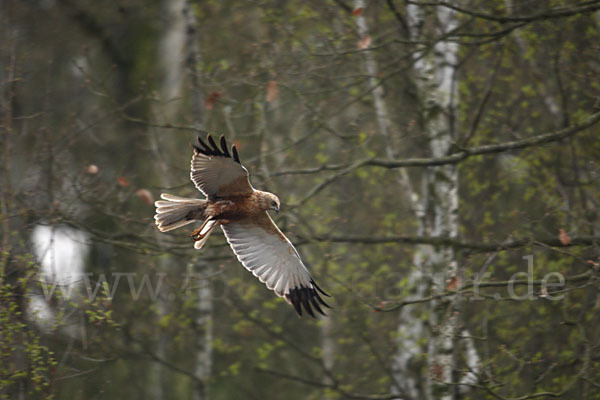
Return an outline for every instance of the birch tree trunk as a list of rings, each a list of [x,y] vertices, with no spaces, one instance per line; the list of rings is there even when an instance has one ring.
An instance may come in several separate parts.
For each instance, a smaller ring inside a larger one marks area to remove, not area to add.
[[[157,57],[157,85],[161,100],[159,109],[154,111],[160,123],[167,123],[178,111],[179,102],[169,101],[180,95],[183,75],[182,66],[182,53],[184,41],[183,6],[185,0],[162,0],[161,5],[163,20],[161,35],[159,39]],[[166,187],[171,186],[171,180],[165,157],[172,153],[170,149],[172,145],[159,130],[151,128],[150,141],[157,161],[158,173],[161,177],[161,186]],[[154,399],[163,399],[167,390],[167,382],[164,365],[154,362],[150,374],[150,391]],[[156,324],[155,333],[157,340],[155,354],[161,360],[167,360],[167,338],[160,324]],[[168,312],[168,306],[167,293],[161,293],[157,298],[157,310],[159,318],[163,318]],[[165,256],[160,258],[159,263],[160,272],[165,272],[169,270],[169,265],[176,264],[174,256]]]
[[[160,79],[159,84],[161,101],[161,108],[155,111],[163,123],[172,123],[174,118],[187,111],[183,108],[184,82],[189,82],[191,89],[189,96],[191,106],[189,110],[194,119],[194,124],[199,130],[202,126],[202,103],[198,85],[198,77],[196,68],[198,60],[198,54],[196,36],[196,22],[192,2],[188,0],[163,0],[162,6],[165,25],[162,34],[162,38],[159,44],[158,61]],[[187,267],[186,271],[189,287],[197,287],[197,310],[196,325],[204,331],[196,336],[196,365],[194,369],[195,384],[192,396],[194,400],[205,400],[209,398],[206,383],[211,374],[212,364],[212,294],[209,281],[205,280],[198,282],[190,277],[203,277],[210,276],[205,265],[199,262]],[[157,134],[152,136],[152,146],[156,155],[161,174],[164,178],[162,185],[166,187],[172,186],[164,156],[177,153],[171,147],[179,143],[172,138]],[[162,366],[157,364],[153,377],[155,387],[154,394],[156,398],[162,398],[163,391],[162,382]],[[162,358],[166,357],[166,339],[161,335],[158,342],[157,355]],[[161,257],[161,268],[165,270],[174,263],[173,257]],[[165,296],[158,296],[160,315],[166,312]],[[202,269],[204,273],[198,273],[197,269]]]
[[[398,329],[398,352],[395,358],[394,367],[396,382],[403,382],[403,392],[407,398],[451,399],[458,397],[460,380],[457,375],[459,314],[458,309],[459,297],[449,301],[436,300],[428,303],[427,318],[422,318],[417,311],[405,308],[402,312],[400,325]],[[438,41],[427,54],[417,56],[414,65],[414,76],[421,103],[424,134],[428,139],[429,152],[432,157],[441,157],[447,155],[456,137],[455,112],[457,101],[456,68],[458,56],[458,46],[455,42]],[[420,194],[413,193],[413,207],[418,223],[417,235],[456,238],[458,234],[458,170],[455,164],[426,168],[423,172]],[[414,268],[409,281],[417,298],[424,297],[426,290],[434,294],[445,290],[447,283],[459,284],[456,256],[451,247],[434,247],[420,244],[415,250],[413,261]],[[439,37],[457,27],[456,13],[445,7],[437,7],[433,15],[426,15],[424,8],[410,4],[407,8],[412,40],[425,40],[426,18],[435,18],[435,25],[444,31],[434,33]],[[427,336],[427,362],[426,379],[420,379],[421,368],[418,355],[421,351],[418,340]],[[479,360],[473,342],[467,339],[467,364],[473,369],[477,369]],[[472,375],[463,377],[463,383],[474,380]],[[402,392],[392,392],[401,396]],[[466,330],[463,335],[468,337]]]
[[[198,283],[198,304],[196,320],[196,326],[201,327],[204,331],[197,335],[197,341],[196,366],[194,372],[196,380],[196,385],[193,395],[193,400],[209,400],[209,395],[207,383],[212,373],[213,307],[213,295],[208,277],[212,275],[212,269],[205,263],[200,261],[194,266],[201,271],[202,281]],[[191,112],[193,116],[195,127],[199,129],[203,128],[203,100],[199,85],[199,72],[197,68],[200,56],[197,40],[197,22],[194,12],[192,1],[186,0],[183,11],[186,35],[185,42],[185,67],[191,90],[190,97]]]
[[[425,120],[430,149],[432,157],[442,157],[448,153],[455,137],[454,126],[454,109],[456,102],[455,66],[457,62],[458,44],[439,41],[434,47],[433,53],[426,57],[417,73],[422,86],[421,92],[425,105]],[[458,314],[453,303],[459,299],[449,302],[435,300],[430,303],[429,319],[428,366],[429,372],[427,390],[430,399],[451,399],[458,386],[447,384],[456,382],[454,374],[456,367],[453,352],[458,326]],[[444,166],[428,168],[425,172],[427,176],[427,194],[429,205],[429,225],[431,236],[456,238],[458,234],[458,170],[456,164],[449,164]],[[458,280],[456,259],[453,249],[449,247],[434,248],[427,263],[432,282],[433,293],[444,291],[447,281],[452,282]],[[437,8],[437,20],[446,32],[456,28],[456,18],[453,12],[446,8]]]
[[[394,378],[390,390],[393,395],[407,395],[412,398],[418,398],[419,392],[417,388],[421,379],[419,372],[421,368],[414,368],[413,361],[421,351],[418,341],[424,336],[424,326],[421,319],[407,308],[401,311],[400,320],[407,322],[400,324],[397,337],[401,338],[398,342],[399,349],[393,363]],[[391,126],[386,102],[383,96],[383,88],[378,82],[378,65],[373,51],[364,52],[365,67],[368,77],[368,84],[371,90],[379,134],[384,137],[386,144],[386,156],[392,159],[395,158],[394,147],[389,133]],[[424,214],[419,203],[419,195],[414,190],[405,169],[398,169],[398,182],[407,194],[414,214],[420,220]],[[421,270],[417,268],[413,270],[410,277],[411,285],[417,288],[416,296],[420,296],[425,292],[422,283]],[[362,12],[355,19],[359,34],[362,41],[370,34],[365,16]],[[354,0],[354,9],[364,9],[366,3],[362,0]],[[414,264],[419,265],[419,260],[422,256],[422,249],[416,249]]]

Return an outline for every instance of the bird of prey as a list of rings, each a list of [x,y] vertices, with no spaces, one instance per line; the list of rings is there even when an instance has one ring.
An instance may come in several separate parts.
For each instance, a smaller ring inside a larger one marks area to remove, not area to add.
[[[314,282],[295,248],[283,233],[277,227],[267,211],[272,210],[279,212],[280,202],[277,196],[271,193],[254,189],[250,183],[248,170],[242,165],[235,144],[231,148],[230,153],[224,136],[220,137],[220,148],[209,133],[205,143],[198,135],[198,145],[194,145],[194,152],[191,162],[191,178],[197,189],[205,195],[206,199],[185,198],[165,193],[161,194],[161,200],[155,202],[156,209],[155,222],[161,232],[166,232],[194,222],[202,223],[191,235],[196,249],[201,249],[216,226],[220,226],[240,263],[277,295],[292,304],[297,314],[301,317],[303,309],[314,317],[313,309],[324,315],[321,306],[330,308],[323,300],[320,294],[330,297]]]

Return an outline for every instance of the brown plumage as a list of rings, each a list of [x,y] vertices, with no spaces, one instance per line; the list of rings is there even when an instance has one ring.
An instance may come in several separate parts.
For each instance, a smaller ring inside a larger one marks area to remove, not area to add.
[[[250,184],[248,171],[242,166],[235,144],[229,152],[224,136],[220,137],[220,147],[209,134],[206,143],[198,136],[198,145],[194,145],[194,153],[191,163],[191,178],[198,190],[205,195],[207,199],[190,199],[167,194],[161,194],[162,200],[155,202],[156,210],[155,220],[159,230],[165,232],[195,222],[203,222],[190,236],[194,239],[194,248],[201,249],[216,226],[221,226],[228,242],[241,263],[280,297],[284,297],[301,317],[303,309],[314,317],[313,309],[325,316],[320,306],[329,307],[322,299],[321,295],[329,296],[315,284],[295,248],[275,224],[267,212],[271,210],[279,211],[280,202],[277,196],[272,193],[256,190]]]

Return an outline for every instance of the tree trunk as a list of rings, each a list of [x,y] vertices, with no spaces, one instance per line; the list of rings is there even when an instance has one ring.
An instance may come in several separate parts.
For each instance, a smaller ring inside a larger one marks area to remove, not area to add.
[[[197,63],[196,22],[191,2],[187,0],[164,0],[162,6],[167,24],[164,27],[158,55],[159,75],[161,79],[159,85],[162,102],[161,107],[155,114],[161,116],[161,123],[172,123],[175,118],[185,111],[182,106],[183,84],[187,77],[191,87],[190,99],[191,107],[189,111],[194,116],[194,125],[200,128],[202,124],[201,96],[198,88]],[[198,282],[194,280],[189,285],[198,287],[197,296],[196,325],[202,329],[204,333],[196,335],[196,365],[194,369],[195,383],[192,396],[195,400],[208,400],[207,382],[212,370],[212,294],[209,281],[205,280]],[[178,153],[170,147],[178,145],[178,141],[164,135],[154,135],[152,144],[157,158],[161,176],[165,177],[162,186],[167,187],[171,186],[166,162],[161,157]],[[158,363],[153,377],[155,388],[154,392],[158,399],[163,392],[162,377],[162,368]],[[159,332],[158,357],[166,356],[166,343],[163,336]],[[173,257],[161,257],[165,269],[173,265]],[[198,276],[198,272],[187,269],[188,277]],[[166,304],[159,304],[158,309],[165,311]],[[197,263],[190,268],[202,268],[201,263]],[[164,303],[165,296],[159,296],[158,301]],[[210,276],[205,271],[202,276]]]
[[[420,368],[414,368],[413,360],[420,352],[418,341],[424,334],[424,327],[420,318],[413,316],[409,308],[401,311],[400,321],[411,321],[399,325],[398,337],[402,339],[398,340],[399,350],[393,362],[394,379],[390,389],[392,394],[401,396],[406,395],[412,398],[418,398],[419,393],[417,389],[420,379]],[[386,144],[386,157],[395,158],[394,149],[389,132],[391,125],[388,114],[387,105],[383,96],[383,87],[377,82],[378,70],[378,65],[373,52],[368,51],[364,53],[365,67],[368,77],[368,84],[372,92],[373,102],[379,133],[384,137]],[[398,169],[398,182],[409,195],[408,199],[412,204],[412,210],[419,219],[422,215],[418,202],[419,195],[415,194],[405,169]],[[369,35],[367,21],[364,14],[360,14],[355,19],[359,34],[362,40]],[[421,296],[425,292],[421,284],[421,270],[415,269],[410,278],[412,284],[418,288],[417,296]],[[364,0],[354,0],[354,9],[364,9],[365,5]],[[422,256],[422,245],[415,253],[415,265],[419,265],[418,261]]]
[[[395,382],[403,382],[403,391],[392,392],[408,398],[450,399],[458,397],[460,388],[457,374],[458,350],[457,335],[459,326],[458,297],[448,300],[435,300],[427,304],[427,323],[419,315],[423,310],[403,308],[398,334],[399,349],[394,361]],[[435,158],[447,155],[456,137],[455,110],[458,95],[455,77],[458,54],[458,44],[439,40],[430,52],[414,61],[414,74],[421,103],[423,130],[428,139],[430,155]],[[426,168],[422,175],[421,194],[413,193],[413,208],[418,221],[417,235],[456,238],[458,234],[458,170],[456,165],[449,164],[444,166]],[[435,293],[444,291],[448,285],[460,285],[456,256],[452,247],[434,247],[422,244],[416,248],[413,260],[415,268],[410,277],[410,283],[417,298],[424,297],[426,293]],[[457,24],[455,13],[446,7],[437,7],[434,16],[425,15],[426,9],[410,4],[407,8],[412,39],[425,39],[425,17],[436,17],[436,24],[445,32],[435,32],[438,37],[455,28]],[[420,379],[422,369],[418,356],[421,350],[417,340],[427,336],[427,364],[426,379]],[[467,339],[466,348],[467,363],[473,370],[477,368],[479,360],[473,342]],[[462,383],[472,383],[473,376],[465,376]]]
[[[423,107],[425,132],[429,140],[429,148],[432,157],[442,157],[448,153],[455,137],[454,116],[454,109],[457,99],[455,76],[455,66],[457,62],[458,44],[440,41],[434,47],[433,51],[424,57],[415,64],[415,71]],[[455,311],[455,299],[450,301],[435,300],[429,303],[428,334],[428,376],[426,394],[431,399],[452,399],[456,386],[448,383],[455,383],[453,350],[459,316]],[[425,179],[422,196],[424,202],[426,215],[420,222],[426,224],[420,229],[429,236],[456,238],[458,233],[458,171],[456,165],[450,164],[444,166],[427,168],[424,173]],[[454,282],[458,279],[456,258],[453,249],[449,247],[430,248],[426,257],[421,258],[417,267],[430,277],[431,292],[435,293],[445,291],[446,282]],[[456,18],[453,12],[446,8],[438,7],[436,15],[439,24],[446,32],[456,28]]]

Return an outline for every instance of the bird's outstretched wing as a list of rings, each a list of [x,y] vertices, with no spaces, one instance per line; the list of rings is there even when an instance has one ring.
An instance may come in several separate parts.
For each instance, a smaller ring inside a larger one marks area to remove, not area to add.
[[[220,142],[220,148],[215,142],[209,133],[206,144],[198,135],[198,145],[194,145],[194,154],[191,161],[191,179],[195,185],[209,200],[213,200],[224,197],[239,196],[243,196],[250,195],[254,190],[249,181],[247,169],[241,165],[235,144],[231,147],[232,154],[229,152],[225,138],[221,135]]]
[[[314,318],[313,308],[325,316],[320,306],[329,307],[323,300],[319,294],[328,295],[316,285],[292,244],[278,228],[267,213],[263,212],[254,217],[228,223],[221,226],[230,245],[240,262],[270,289],[293,305],[296,312],[301,316],[303,307]]]

